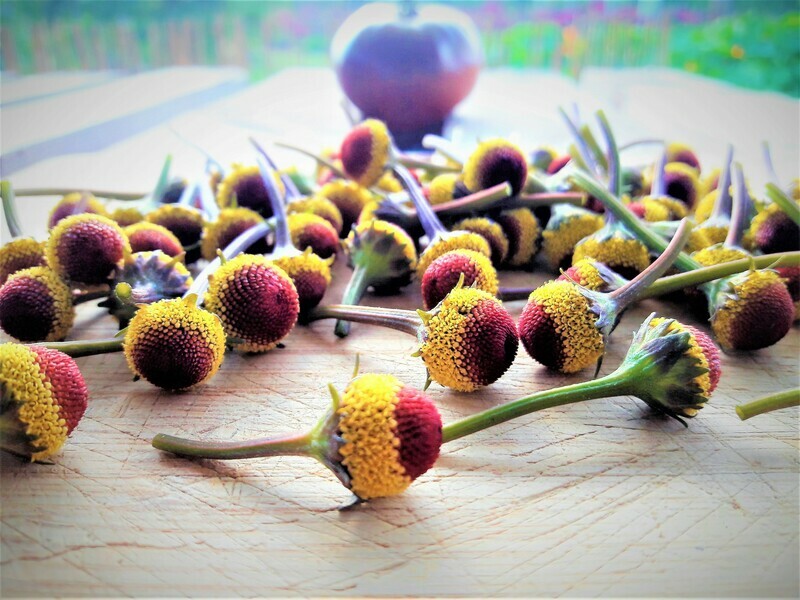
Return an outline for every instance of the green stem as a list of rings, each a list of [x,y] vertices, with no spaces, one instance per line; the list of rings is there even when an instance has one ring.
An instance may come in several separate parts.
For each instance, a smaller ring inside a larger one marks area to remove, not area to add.
[[[13,239],[22,235],[22,230],[17,217],[15,202],[15,193],[10,181],[2,181],[0,184],[0,195],[2,199],[3,210],[8,228]]]
[[[245,441],[219,442],[191,440],[164,434],[156,434],[151,443],[155,448],[181,456],[224,460],[279,456],[307,456],[316,457],[316,453],[312,447],[313,441],[311,433],[303,433],[271,438],[263,438]]]
[[[121,351],[123,347],[124,335],[119,337],[95,340],[72,341],[43,343],[34,345],[48,348],[58,350],[74,358],[116,352]]]
[[[593,156],[595,160],[601,168],[603,170],[607,172],[609,167],[607,158],[600,147],[596,139],[588,126],[589,125],[582,125],[580,129],[581,136],[582,136]]]
[[[373,325],[386,327],[407,333],[416,337],[423,324],[417,313],[407,310],[372,307],[340,305],[327,305],[325,306],[318,306],[311,310],[308,316],[308,322],[332,318]]]
[[[431,174],[452,173],[461,173],[461,168],[449,165],[440,165],[429,162],[404,155],[400,155],[396,157],[396,161],[407,168],[416,169],[422,169]]]
[[[526,397],[487,409],[481,412],[444,426],[442,431],[443,443],[449,442],[521,416],[544,409],[600,398],[626,394],[628,377],[616,372],[603,378],[536,393]]]
[[[776,204],[798,225],[800,225],[800,206],[787,195],[777,186],[772,183],[766,184],[767,196]]]
[[[741,420],[746,420],[757,415],[772,411],[796,406],[800,406],[800,388],[796,388],[767,396],[746,404],[738,405],[735,408],[737,414]]]
[[[594,178],[583,172],[574,172],[572,178],[576,185],[601,201],[605,208],[629,229],[633,233],[651,250],[662,254],[668,246],[668,241],[643,224],[641,220],[628,210],[622,202],[611,194],[598,182]],[[682,252],[675,261],[675,265],[682,270],[687,271],[698,269],[703,266],[688,255]]]
[[[598,111],[596,115],[599,122],[604,139],[608,147],[608,167],[607,172],[609,183],[609,190],[613,196],[618,197],[622,189],[622,171],[620,165],[619,153],[615,137],[608,121],[603,111]]]
[[[354,270],[344,292],[341,304],[346,305],[357,305],[367,290],[373,279],[373,276],[368,266],[358,264],[355,266]],[[345,320],[339,319],[336,323],[334,331],[337,336],[341,338],[346,337],[350,331],[350,322]]]
[[[123,201],[131,201],[143,199],[147,194],[140,192],[126,192],[103,190],[84,189],[85,192],[99,198],[111,199]],[[25,188],[17,190],[16,195],[23,197],[48,196],[61,196],[73,193],[77,190],[62,188]]]
[[[752,269],[760,269],[795,266],[800,266],[800,252],[777,253],[742,259],[711,266],[700,268],[674,275],[663,277],[648,287],[646,291],[640,296],[639,300],[656,297],[732,275]]]

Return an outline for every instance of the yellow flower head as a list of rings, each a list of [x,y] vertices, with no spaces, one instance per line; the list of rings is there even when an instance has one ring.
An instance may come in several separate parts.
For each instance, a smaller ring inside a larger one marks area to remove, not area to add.
[[[497,223],[501,226],[509,242],[509,246],[506,264],[511,267],[526,267],[531,263],[538,249],[537,245],[541,232],[538,221],[531,210],[526,208],[518,208],[501,212],[496,219]]]
[[[627,283],[627,280],[618,275],[598,261],[592,258],[586,258],[578,261],[558,277],[558,281],[570,281],[576,283],[582,287],[592,291],[607,292],[612,291]]]
[[[403,191],[403,188],[402,184],[393,173],[386,171],[377,182],[376,187],[384,192],[395,193]]]
[[[130,252],[130,244],[123,231],[117,223],[106,217],[94,214],[86,213],[63,218],[51,231],[46,250],[48,264],[63,280],[87,284],[98,284],[107,282],[117,263],[125,254]]]
[[[128,226],[123,229],[130,243],[132,252],[143,252],[160,250],[169,256],[173,257],[183,253],[183,246],[175,235],[165,227],[152,223],[143,221]]]
[[[626,277],[631,278],[648,267],[650,263],[649,253],[647,247],[637,239],[624,237],[621,235],[615,234],[610,237],[599,237],[592,235],[584,239],[577,244],[573,253],[573,264],[584,258],[592,258],[606,265],[613,270]]]
[[[11,275],[7,281],[0,289],[0,327],[9,335],[23,342],[45,342],[61,340],[67,335],[72,327],[75,315],[70,288],[48,267],[37,266],[19,271]]]
[[[465,163],[463,176],[466,187],[472,192],[477,192],[502,183],[507,182],[511,185],[513,195],[517,195],[524,187],[527,180],[527,159],[521,149],[516,145],[506,140],[497,138],[481,142]]]
[[[649,323],[650,327],[654,327],[661,323],[668,321],[673,321],[667,328],[666,333],[685,332],[690,333],[689,349],[683,354],[692,358],[696,365],[704,372],[693,379],[694,383],[699,387],[701,395],[707,400],[716,387],[721,374],[721,366],[719,352],[709,336],[696,328],[684,325],[675,320],[660,318],[654,318]],[[686,407],[682,411],[683,416],[694,417],[699,409]]]
[[[36,266],[42,266],[46,265],[45,246],[44,242],[38,242],[31,238],[20,238],[11,241],[0,247],[0,286],[2,286],[10,275],[20,270]]]
[[[646,196],[631,205],[632,210],[635,206],[639,206],[638,210],[633,211],[647,222],[653,222],[679,220],[687,216],[688,211],[684,203],[674,199],[665,197],[656,197]]]
[[[667,196],[681,201],[686,205],[689,210],[693,209],[697,202],[700,185],[696,169],[682,162],[672,162],[665,165],[664,177],[665,191]]]
[[[66,217],[76,214],[95,214],[105,216],[109,216],[103,203],[98,200],[92,195],[88,193],[79,192],[75,192],[63,196],[53,208],[49,214],[48,227],[52,229],[59,222]]]
[[[500,224],[485,217],[474,217],[465,219],[453,226],[453,230],[471,231],[480,235],[490,243],[492,263],[497,266],[505,261],[509,252],[509,240]],[[537,234],[538,232],[538,222],[537,224]]]
[[[128,207],[119,207],[111,213],[110,218],[116,222],[121,227],[127,227],[143,220],[144,216],[138,208]]]
[[[298,213],[311,213],[324,218],[332,225],[338,235],[341,234],[343,222],[341,213],[334,203],[326,198],[319,196],[313,196],[294,200],[287,205],[287,215]]]
[[[183,299],[168,299],[141,306],[129,324],[123,347],[129,367],[136,376],[144,378],[152,384],[167,390],[182,390],[210,379],[218,370],[223,360],[226,340],[224,329],[217,316],[196,306],[194,297]]]
[[[692,254],[692,258],[704,266],[711,266],[746,258],[750,256],[747,252],[736,248],[726,246],[720,243],[700,250]]]
[[[287,223],[292,243],[297,249],[304,250],[309,247],[314,253],[323,258],[327,258],[335,255],[340,246],[338,234],[332,225],[324,218],[311,213],[296,213],[287,216]]]
[[[261,255],[241,254],[219,267],[210,278],[210,285],[205,297],[205,308],[220,318],[226,334],[230,337],[242,340],[236,347],[243,352],[265,352],[275,347],[294,328],[299,312],[299,303],[296,288],[285,271]]]
[[[265,218],[272,216],[272,211],[269,197],[259,167],[255,165],[245,166],[235,163],[217,187],[217,202],[220,208],[240,207],[249,208]],[[273,177],[282,197],[285,193],[285,189],[278,173],[274,173]]]
[[[146,221],[160,225],[172,232],[178,239],[187,253],[186,260],[187,264],[194,262],[201,256],[199,247],[204,225],[204,220],[200,212],[187,206],[172,204],[165,204],[145,215]]]
[[[382,121],[375,119],[368,119],[353,128],[344,139],[340,151],[340,157],[343,169],[349,177],[363,187],[368,188],[377,184],[382,177],[386,165],[389,159],[391,140],[387,127]]]
[[[579,241],[599,230],[603,227],[603,217],[596,213],[580,209],[566,211],[564,215],[557,218],[552,217],[542,234],[542,252],[548,266],[551,270],[556,271],[561,268],[567,268],[573,263],[572,255],[576,245]]]
[[[549,368],[564,373],[574,373],[594,364],[604,354],[604,340],[597,326],[598,315],[591,310],[590,302],[573,283],[565,281],[550,281],[532,292],[520,318],[519,325],[520,338],[529,355],[537,361]]]
[[[432,402],[422,393],[402,385],[396,378],[390,375],[366,374],[353,379],[346,389],[337,412],[339,416],[339,433],[343,441],[339,448],[341,463],[349,473],[351,490],[362,499],[399,495],[419,476],[428,470],[438,458],[442,437],[441,417]]]
[[[277,258],[273,262],[287,273],[294,284],[298,294],[301,314],[318,305],[331,282],[331,272],[330,267],[333,262],[333,257],[323,259],[310,251],[310,249],[306,249],[302,254]]]
[[[342,219],[342,225],[341,234],[349,234],[352,224],[357,221],[361,212],[373,198],[369,190],[352,181],[335,180],[326,184],[319,190],[318,195],[329,200],[339,209]]]
[[[494,382],[504,374],[513,362],[518,348],[518,337],[514,321],[499,301],[492,295],[484,291],[472,288],[456,288],[430,313],[421,313],[425,326],[418,352],[427,368],[431,380],[455,390],[469,392]]]
[[[254,226],[263,222],[263,218],[256,212],[248,208],[238,207],[222,209],[215,221],[206,223],[202,230],[201,247],[201,253],[204,259],[210,261],[214,260],[218,249],[222,250],[242,233]],[[252,246],[247,250],[255,254],[266,253],[269,249],[267,243],[263,240]]]
[[[461,174],[455,173],[443,173],[433,178],[429,184],[428,189],[428,199],[431,205],[443,204],[452,200],[456,197],[458,184],[462,182],[462,178]]]
[[[496,297],[500,289],[496,270],[489,259],[483,254],[469,250],[454,250],[444,254],[435,260],[424,273],[421,283],[421,291],[424,309],[431,309],[440,303],[458,284],[459,280],[463,276],[463,287],[472,287],[484,291]]]
[[[61,352],[37,346],[24,346],[13,343],[0,344],[0,419],[3,423],[4,434],[1,441],[3,449],[25,456],[29,456],[33,461],[45,459],[58,451],[83,415],[87,406],[88,392],[83,378],[74,360]]]
[[[677,142],[674,142],[667,144],[665,151],[666,153],[667,163],[683,163],[695,169],[698,174],[700,171],[700,165],[699,160],[691,147],[686,144]]]
[[[755,270],[736,275],[726,279],[715,301],[711,317],[712,331],[723,350],[754,350],[770,346],[783,338],[790,329],[794,318],[794,304],[783,280],[777,272],[770,270]]]
[[[449,232],[451,233],[436,236],[421,254],[417,267],[417,275],[421,278],[432,262],[445,253],[454,250],[463,249],[477,251],[490,258],[491,254],[491,249],[489,244],[484,237],[476,233],[461,231]]]

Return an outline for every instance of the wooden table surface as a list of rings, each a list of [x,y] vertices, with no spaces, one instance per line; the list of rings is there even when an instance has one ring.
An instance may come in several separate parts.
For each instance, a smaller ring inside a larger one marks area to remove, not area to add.
[[[148,442],[158,432],[217,439],[241,439],[308,428],[328,406],[327,382],[344,389],[359,354],[362,372],[390,372],[413,387],[424,384],[424,370],[409,335],[356,324],[347,340],[335,338],[330,321],[294,329],[281,348],[260,356],[227,355],[220,373],[207,384],[179,395],[163,392],[142,381],[134,383],[121,354],[78,359],[92,396],[87,414],[53,464],[27,464],[3,455],[0,581],[2,596],[324,596],[389,595],[534,596],[800,596],[798,411],[788,410],[740,422],[733,405],[798,384],[800,336],[796,327],[777,345],[755,353],[724,355],[722,380],[710,403],[688,427],[651,413],[643,403],[629,397],[600,400],[531,415],[446,445],[437,464],[402,495],[339,511],[352,497],[324,468],[308,459],[286,458],[223,462],[178,459],[154,450]],[[565,143],[567,135],[554,112],[557,105],[577,99],[587,117],[595,106],[604,105],[622,140],[664,134],[696,144],[706,164],[717,164],[730,138],[753,181],[764,181],[757,144],[769,138],[783,177],[797,176],[799,104],[778,96],[746,92],[672,72],[654,72],[646,80],[628,73],[588,72],[579,84],[549,74],[489,72],[456,119],[462,136],[515,133],[523,142]],[[28,152],[24,165],[2,173],[18,187],[61,185],[148,189],[167,151],[174,153],[176,172],[190,176],[202,168],[202,156],[175,136],[175,130],[228,160],[249,158],[243,122],[261,139],[291,139],[313,148],[336,142],[346,130],[332,76],[325,71],[289,71],[214,102],[153,123],[88,153],[55,156],[39,134],[11,149],[3,140],[2,154]],[[521,351],[509,372],[497,384],[472,394],[454,393],[435,384],[428,391],[447,421],[529,393],[590,378],[590,370],[568,377],[549,373]],[[603,374],[617,367],[636,326],[653,310],[691,322],[681,306],[649,300],[625,314],[605,359]],[[92,306],[82,306],[72,338],[104,337],[114,330],[113,320]],[[25,230],[42,238],[48,200],[20,202]],[[411,308],[421,306],[417,283],[398,298],[367,298],[366,303]],[[539,268],[533,273],[502,273],[506,285],[539,284],[551,276]],[[730,128],[692,127],[720,97],[730,102],[714,115]],[[338,260],[326,302],[338,301],[349,272],[344,261]],[[679,99],[690,90],[698,94],[694,112]],[[26,93],[2,81],[16,103]],[[534,101],[529,91],[542,88],[552,93]],[[516,319],[524,303],[506,304]]]

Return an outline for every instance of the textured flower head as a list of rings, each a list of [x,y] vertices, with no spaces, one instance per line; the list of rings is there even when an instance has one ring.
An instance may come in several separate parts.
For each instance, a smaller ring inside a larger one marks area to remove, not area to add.
[[[553,161],[559,155],[555,148],[548,146],[543,146],[531,152],[529,161],[532,166],[541,171],[546,172]]]
[[[10,275],[20,270],[36,266],[42,266],[46,265],[45,249],[45,243],[37,241],[31,238],[20,238],[11,241],[0,247],[0,286],[2,286]]]
[[[67,335],[72,327],[75,315],[70,288],[48,267],[37,266],[19,271],[12,275],[0,289],[0,328],[14,338],[24,342],[40,342],[62,340]]]
[[[48,228],[52,229],[63,219],[74,214],[95,214],[104,216],[108,216],[107,210],[102,202],[98,200],[91,194],[84,192],[75,192],[63,196],[52,209],[49,215],[48,222]]]
[[[318,195],[331,201],[339,210],[342,218],[342,227],[340,235],[348,235],[353,224],[357,221],[362,210],[373,198],[369,190],[352,181],[335,180],[326,184],[319,190]]]
[[[472,217],[461,220],[452,227],[453,230],[471,231],[480,235],[488,241],[491,249],[491,260],[494,265],[498,266],[504,262],[508,256],[510,244],[509,240],[500,224],[486,217]],[[515,228],[514,233],[520,231]]]
[[[123,328],[135,313],[138,305],[149,304],[165,299],[178,298],[186,294],[194,279],[178,257],[170,257],[159,251],[133,253],[125,257],[117,267],[113,284],[115,293],[99,305],[106,307],[120,322]]]
[[[502,228],[509,242],[509,248],[505,263],[508,267],[521,268],[529,266],[538,250],[538,243],[541,231],[538,221],[531,210],[523,208],[502,211],[494,219]]]
[[[424,274],[421,283],[421,291],[424,309],[429,310],[436,306],[456,287],[463,276],[463,287],[472,287],[484,291],[496,297],[500,288],[496,270],[489,259],[484,254],[469,250],[455,250],[446,253],[434,260]]]
[[[294,284],[299,297],[300,312],[305,313],[319,304],[331,282],[331,272],[330,267],[333,262],[333,257],[324,259],[312,253],[309,248],[301,254],[277,258],[273,262],[287,273]]]
[[[83,378],[74,360],[61,352],[37,346],[24,346],[13,343],[0,344],[0,419],[3,425],[2,449],[36,460],[42,460],[54,454],[59,450],[82,417],[87,406],[88,392]]]
[[[435,176],[430,182],[427,189],[427,197],[431,205],[436,205],[448,202],[465,195],[469,192],[464,184],[462,175],[457,173],[445,173]]]
[[[47,263],[63,280],[85,284],[98,284],[107,282],[112,275],[116,265],[131,248],[128,240],[121,228],[113,221],[106,217],[92,214],[81,214],[68,217],[62,220],[51,230],[47,245]]]
[[[335,204],[326,198],[319,196],[312,196],[294,200],[287,205],[286,210],[288,215],[299,213],[310,213],[322,217],[332,225],[338,236],[342,233],[343,222],[341,213]]]
[[[750,257],[746,251],[737,248],[727,246],[721,243],[711,245],[693,253],[692,258],[703,266],[711,266]]]
[[[187,206],[179,205],[163,205],[144,216],[146,221],[160,225],[172,232],[178,239],[186,252],[186,263],[191,264],[200,258],[200,242],[204,224],[202,214],[198,211]]]
[[[210,285],[205,296],[205,308],[219,317],[228,336],[242,341],[235,348],[244,352],[264,352],[273,348],[290,333],[296,323],[299,312],[299,303],[297,291],[289,276],[277,265],[260,255],[241,254],[219,267],[210,278]]]
[[[519,336],[528,354],[538,362],[551,369],[564,373],[574,373],[596,363],[604,353],[604,340],[597,324],[598,316],[592,309],[590,301],[571,281],[551,281],[541,286],[532,292],[519,320]]]
[[[606,226],[577,243],[573,252],[573,264],[585,258],[592,258],[604,264],[622,276],[631,279],[648,267],[650,263],[650,258],[648,248],[619,223],[610,226]]]
[[[139,222],[124,228],[123,230],[129,240],[132,252],[143,252],[159,250],[172,257],[177,256],[183,253],[183,247],[177,237],[165,227],[149,222]]]
[[[724,351],[743,350],[755,350],[773,345],[785,336],[791,328],[794,317],[794,304],[783,279],[777,272],[770,270],[755,270],[742,273],[714,282],[710,301],[711,327],[716,339]]]
[[[341,440],[338,450],[341,462],[347,473],[351,490],[360,498],[367,499],[400,494],[418,477],[432,467],[438,457],[442,439],[442,422],[436,406],[420,391],[407,387],[391,375],[364,374],[353,379],[346,389],[337,410],[338,418],[338,436]]]
[[[436,236],[420,255],[417,267],[417,276],[421,279],[430,264],[440,256],[452,250],[464,249],[479,252],[488,257],[491,257],[491,249],[487,240],[482,236],[476,233],[463,231],[455,231]]]
[[[311,248],[312,252],[323,258],[328,258],[335,255],[340,245],[338,234],[332,225],[324,218],[310,213],[298,213],[287,216],[287,223],[293,245],[300,250]]]
[[[527,180],[527,160],[521,149],[516,145],[504,139],[491,139],[479,144],[478,148],[470,155],[464,167],[464,183],[471,192],[476,192],[500,184],[507,182],[511,185],[513,195],[519,194],[524,187]]]
[[[794,303],[795,309],[794,319],[796,323],[800,318],[800,266],[794,267],[779,267],[774,270],[784,279],[787,289]]]
[[[642,399],[652,408],[678,419],[695,416],[708,400],[720,377],[720,364],[719,351],[707,335],[695,328],[686,326],[672,319],[655,318],[652,314],[638,330],[623,362],[616,372],[626,374],[632,388],[630,392]]]
[[[419,312],[425,324],[420,334],[421,345],[418,352],[427,368],[430,379],[442,385],[458,391],[472,391],[495,382],[507,371],[516,356],[519,341],[514,321],[497,298],[487,292],[472,288],[456,288],[429,313]]]
[[[686,205],[682,202],[668,197],[657,197],[645,196],[639,200],[628,205],[628,208],[645,221],[652,222],[679,220],[687,216],[688,212]]]
[[[613,291],[628,283],[627,279],[621,276],[607,266],[593,258],[585,258],[578,261],[572,266],[561,274],[557,279],[559,281],[568,281],[573,282],[588,290],[606,293]]]
[[[554,208],[550,219],[542,234],[542,253],[549,268],[554,271],[568,268],[573,262],[573,254],[576,244],[581,240],[604,227],[602,216],[584,209],[565,205],[560,205]]]
[[[348,176],[362,186],[368,188],[378,183],[384,173],[385,167],[389,159],[390,149],[392,143],[390,135],[385,123],[376,119],[367,119],[350,130],[343,140],[339,154],[343,169]]]
[[[137,223],[143,220],[144,216],[138,208],[132,207],[119,207],[110,213],[110,218],[123,228]]]
[[[163,300],[150,304],[141,306],[129,323],[123,346],[127,362],[134,374],[161,388],[168,390],[181,390],[209,380],[218,371],[224,356],[226,339],[223,327],[217,316],[196,306],[194,296],[184,299]]]
[[[220,208],[243,207],[253,210],[266,219],[273,215],[266,187],[263,181],[258,165],[244,166],[236,163],[217,186],[217,202]],[[282,196],[286,191],[277,173],[274,174],[275,182]]]
[[[682,201],[691,210],[698,201],[699,183],[697,172],[695,169],[681,162],[674,162],[666,164],[664,175],[664,182],[666,195],[672,198]]]
[[[371,286],[388,291],[394,291],[409,283],[417,264],[417,255],[414,242],[402,228],[392,223],[378,219],[361,222],[355,226],[343,244],[344,249],[351,267],[363,266],[369,270]]]
[[[665,149],[667,163],[683,163],[695,169],[698,174],[700,173],[700,164],[699,160],[691,147],[683,143],[673,142],[668,144]]]
[[[239,207],[232,207],[221,210],[216,220],[206,223],[202,230],[201,253],[204,259],[211,262],[216,256],[217,250],[223,250],[238,236],[252,227],[263,222],[263,218],[257,213],[251,209]],[[263,254],[269,251],[269,244],[263,239],[249,247],[247,251],[253,254]]]
[[[773,203],[757,214],[752,220],[750,230],[756,246],[764,253],[771,253],[795,251],[800,250],[800,227],[777,205]]]

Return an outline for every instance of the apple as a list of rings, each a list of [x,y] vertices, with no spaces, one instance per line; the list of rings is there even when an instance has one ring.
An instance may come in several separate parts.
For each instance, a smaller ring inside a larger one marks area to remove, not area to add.
[[[483,49],[477,28],[466,14],[451,7],[432,4],[418,7],[407,1],[398,4],[376,3],[365,5],[349,16],[337,31],[332,41],[331,56],[340,84],[348,98],[362,113],[364,118],[376,118],[385,122],[401,149],[419,145],[424,133],[440,133],[446,119],[457,104],[467,96],[474,86],[483,63]]]

